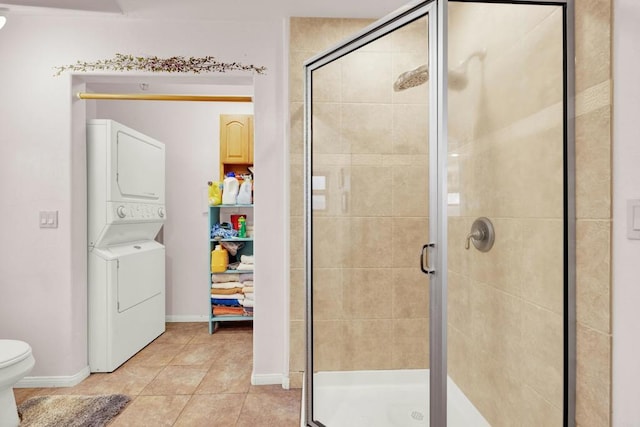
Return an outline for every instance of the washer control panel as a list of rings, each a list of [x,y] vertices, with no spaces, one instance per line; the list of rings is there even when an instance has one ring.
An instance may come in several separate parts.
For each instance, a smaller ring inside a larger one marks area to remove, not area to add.
[[[164,205],[153,204],[114,202],[108,202],[107,222],[112,223],[146,222],[163,222],[166,218],[166,210]]]

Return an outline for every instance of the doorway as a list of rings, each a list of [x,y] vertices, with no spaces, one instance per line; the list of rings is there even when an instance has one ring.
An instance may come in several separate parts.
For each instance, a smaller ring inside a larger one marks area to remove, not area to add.
[[[167,219],[160,236],[167,248],[166,265],[167,286],[166,290],[168,322],[201,322],[206,331],[210,308],[209,295],[210,282],[208,256],[209,233],[208,224],[207,181],[219,180],[220,168],[219,153],[219,115],[226,113],[254,113],[254,105],[250,103],[131,101],[76,100],[73,104],[74,111],[72,116],[74,180],[77,191],[73,192],[77,229],[74,243],[86,251],[86,215],[86,170],[85,131],[87,119],[106,118],[115,120],[164,142],[167,150]],[[129,93],[157,93],[191,95],[211,94],[252,96],[255,90],[253,76],[198,76],[194,77],[149,75],[96,75],[86,76],[73,76],[72,85],[73,96],[79,92]],[[85,262],[77,271],[84,274],[79,283],[86,283],[86,254],[76,258]],[[252,366],[246,366],[247,378],[253,375]],[[264,353],[256,349],[254,360]]]
[[[369,26],[345,42],[306,62],[305,124],[306,142],[305,187],[307,364],[305,382],[306,426],[575,425],[575,243],[573,99],[573,2],[497,1],[435,1],[415,3]]]

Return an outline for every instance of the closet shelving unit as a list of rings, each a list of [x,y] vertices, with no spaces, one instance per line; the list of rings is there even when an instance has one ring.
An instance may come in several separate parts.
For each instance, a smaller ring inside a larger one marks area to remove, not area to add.
[[[209,207],[208,223],[209,227],[209,261],[212,252],[217,244],[221,242],[240,242],[245,243],[243,247],[239,249],[235,257],[230,255],[230,263],[237,259],[239,261],[241,255],[253,255],[253,236],[244,238],[215,239],[211,237],[211,230],[214,225],[221,222],[221,217],[223,217],[223,211],[231,210],[233,214],[248,215],[253,215],[253,205],[217,205]],[[209,267],[209,333],[211,334],[217,329],[217,322],[232,321],[252,321],[254,316],[238,315],[229,315],[215,316],[213,313],[213,305],[211,302],[210,292],[212,287],[213,277],[217,274],[254,274],[254,270],[231,270],[229,269],[224,272],[218,273],[212,273]],[[252,212],[250,214],[246,211]]]

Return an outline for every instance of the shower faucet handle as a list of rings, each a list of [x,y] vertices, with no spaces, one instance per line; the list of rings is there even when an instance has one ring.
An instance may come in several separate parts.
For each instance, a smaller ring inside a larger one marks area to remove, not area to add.
[[[479,229],[477,229],[468,234],[466,239],[465,248],[466,250],[470,249],[470,243],[472,239],[475,241],[481,241],[484,239],[485,235],[484,231]]]
[[[488,252],[492,247],[495,240],[495,231],[492,223],[487,217],[480,217],[473,222],[470,233],[467,236],[465,245],[465,249],[469,249],[472,242],[475,248],[482,252]]]

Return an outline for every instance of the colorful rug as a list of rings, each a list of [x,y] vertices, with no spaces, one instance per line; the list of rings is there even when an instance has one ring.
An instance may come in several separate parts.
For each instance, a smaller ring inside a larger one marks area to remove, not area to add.
[[[27,400],[17,407],[22,421],[19,427],[101,427],[106,425],[122,411],[130,401],[130,397],[120,394],[113,395],[83,396],[71,395],[67,396],[63,395],[34,397]]]

